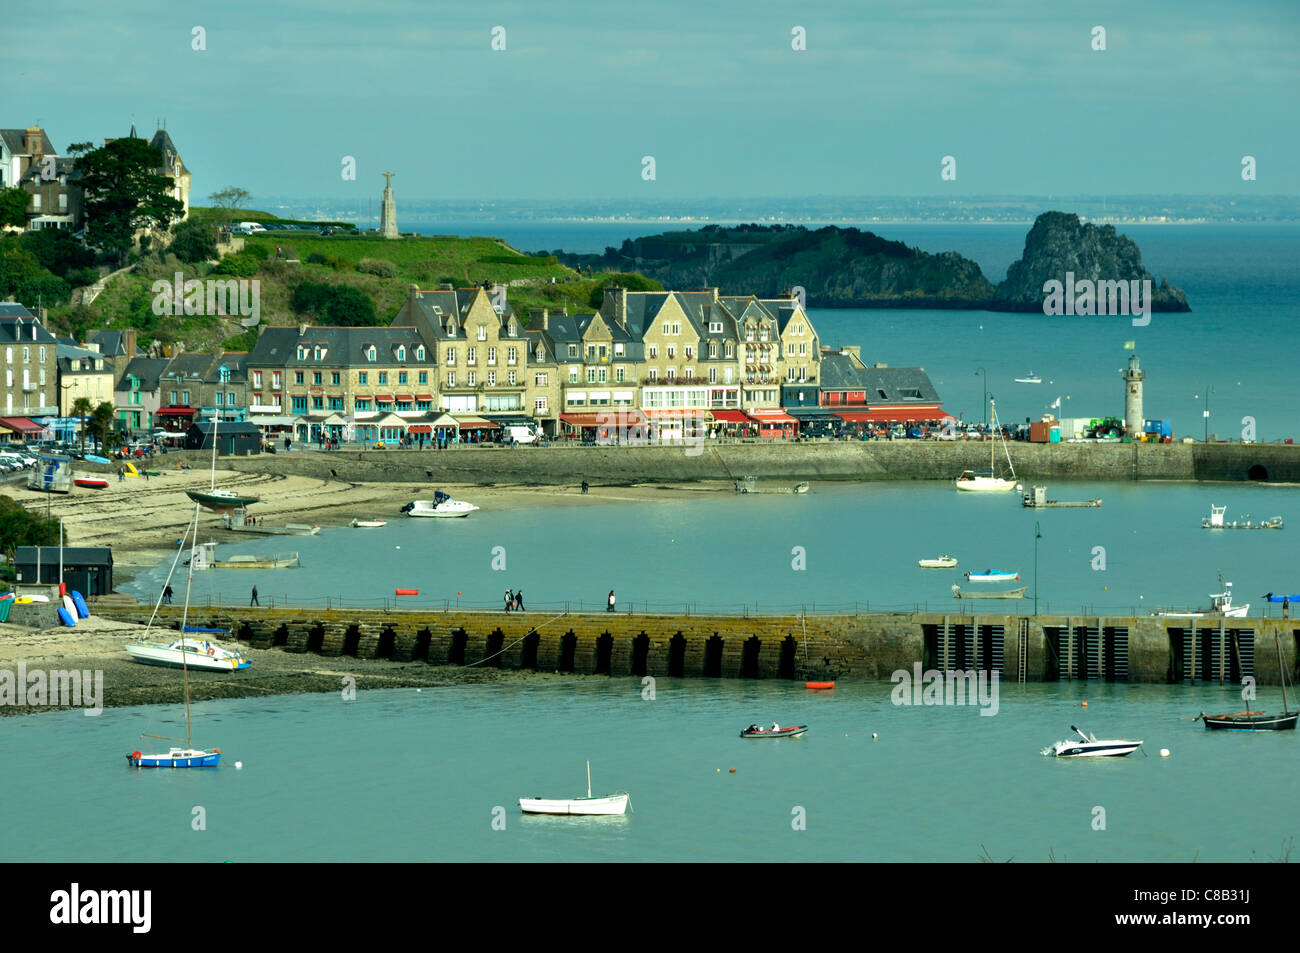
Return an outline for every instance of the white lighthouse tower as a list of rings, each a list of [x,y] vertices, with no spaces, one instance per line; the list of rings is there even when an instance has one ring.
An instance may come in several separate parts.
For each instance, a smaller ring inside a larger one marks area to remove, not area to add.
[[[1143,383],[1145,375],[1141,369],[1138,356],[1135,354],[1129,357],[1128,367],[1123,376],[1125,383],[1125,402],[1124,421],[1126,432],[1130,435],[1141,435],[1144,429],[1143,404]]]

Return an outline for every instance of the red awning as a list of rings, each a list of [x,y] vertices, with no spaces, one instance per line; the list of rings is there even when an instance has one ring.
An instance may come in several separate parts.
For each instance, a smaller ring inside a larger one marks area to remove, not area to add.
[[[741,424],[747,423],[749,419],[744,413],[738,410],[713,410],[711,413],[715,420],[726,423]]]
[[[166,407],[160,409],[156,412],[158,416],[191,416],[199,412],[197,408],[183,407]]]
[[[6,418],[0,418],[0,425],[14,431],[29,433],[40,432],[48,429],[25,417],[8,417]]]
[[[431,425],[421,424],[409,426],[407,432],[411,434],[431,434],[432,432]]]
[[[797,419],[791,416],[781,409],[754,409],[746,412],[750,418],[757,422],[770,424],[781,423],[798,423]]]
[[[635,410],[614,412],[610,411],[595,413],[560,413],[560,420],[573,427],[585,428],[608,427],[619,427],[623,428],[639,426],[646,421],[641,411]]]
[[[468,416],[461,418],[457,418],[458,426],[460,430],[500,429],[499,424],[476,416]]]
[[[413,401],[415,398],[411,395],[404,395],[400,394],[396,396],[396,400],[401,401]]]
[[[429,394],[422,395],[418,394],[415,397],[416,400],[432,401],[434,399],[433,395]]]

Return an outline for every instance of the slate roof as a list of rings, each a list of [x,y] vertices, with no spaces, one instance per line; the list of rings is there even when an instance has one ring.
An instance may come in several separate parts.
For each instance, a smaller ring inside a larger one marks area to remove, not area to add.
[[[75,344],[66,343],[66,339],[60,338],[56,345],[56,359],[62,373],[112,373],[112,368],[105,356],[95,351],[83,348]],[[91,361],[89,367],[82,368],[78,367],[74,368],[74,362]],[[100,361],[103,366],[97,372],[94,367],[93,361]]]
[[[165,370],[169,361],[165,359],[142,357],[136,357],[131,360],[123,370],[117,381],[115,390],[127,390],[126,380],[129,376],[133,375],[140,379],[141,385],[140,390],[148,392],[156,391],[159,386],[160,376]]]
[[[179,159],[179,153],[169,135],[165,129],[158,129],[152,138],[149,144],[163,153],[163,168],[170,173],[174,159]],[[181,159],[181,174],[191,174],[189,170]]]
[[[921,368],[878,368],[867,366],[858,367],[850,355],[832,353],[821,356],[821,390],[863,390],[868,405],[902,403],[940,403],[940,398],[927,373]]]
[[[122,331],[106,330],[99,330],[90,335],[86,339],[88,343],[95,343],[99,345],[101,353],[106,357],[111,358],[125,355],[125,339]]]
[[[309,326],[301,333],[298,327],[268,327],[260,335],[256,345],[244,361],[244,366],[266,366],[296,368],[330,368],[363,367],[373,364],[424,367],[435,367],[434,355],[415,327],[327,327]],[[368,361],[367,348],[373,344],[378,352],[375,362]],[[325,354],[319,361],[314,356],[316,344],[324,345]],[[405,360],[399,361],[396,356],[398,345],[406,345]],[[303,358],[298,357],[299,342],[309,348]],[[416,357],[417,347],[425,345],[423,361]]]
[[[20,303],[12,302],[0,302],[0,318],[13,317],[21,317],[30,318],[34,317],[28,309]]]
[[[25,316],[12,311],[0,311],[0,343],[55,343],[55,337],[28,312]]]
[[[0,137],[3,141],[8,152],[17,155],[28,155],[24,146],[26,129],[0,129]],[[58,153],[47,134],[42,129],[42,138],[43,154],[49,155]]]
[[[27,171],[20,179],[18,184],[23,185],[30,183],[41,184],[45,183],[43,163],[34,162]],[[71,157],[55,157],[54,179],[64,176],[71,176],[75,169],[75,159]]]

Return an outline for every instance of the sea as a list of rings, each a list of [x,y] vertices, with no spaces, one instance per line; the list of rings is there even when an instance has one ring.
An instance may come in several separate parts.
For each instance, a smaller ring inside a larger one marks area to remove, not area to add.
[[[973,706],[899,704],[890,683],[842,683],[828,694],[777,681],[660,679],[649,694],[640,679],[577,677],[456,686],[215,701],[195,704],[195,741],[222,749],[220,769],[164,772],[129,769],[123,759],[144,732],[173,733],[182,713],[169,705],[0,718],[0,800],[12,824],[42,835],[0,839],[0,859],[96,861],[417,860],[548,861],[1249,861],[1285,857],[1300,827],[1290,803],[1300,777],[1292,733],[1208,733],[1188,718],[1203,710],[1240,710],[1239,685],[1001,684],[995,716]],[[611,587],[630,611],[754,612],[946,607],[965,570],[1016,570],[1028,592],[1018,611],[1128,613],[1206,605],[1221,576],[1258,615],[1264,591],[1299,593],[1300,487],[1263,484],[1054,482],[1053,499],[1103,498],[1101,508],[1029,511],[1014,493],[970,497],[938,482],[816,485],[808,495],[669,495],[661,502],[574,506],[558,489],[551,505],[494,512],[489,504],[465,520],[408,520],[395,513],[345,512],[337,519],[388,518],[379,530],[326,526],[319,536],[240,541],[221,554],[299,551],[299,570],[195,573],[191,599],[244,605],[255,582],[265,604],[392,606],[396,587],[421,589],[413,604],[496,607],[505,588],[523,589],[529,613],[596,608]],[[1171,420],[1178,437],[1209,432],[1235,439],[1278,440],[1300,431],[1291,349],[1300,315],[1300,229],[1290,226],[1122,227],[1139,243],[1148,269],[1187,291],[1192,314],[1155,316],[1144,329],[1121,319],[954,312],[816,310],[822,343],[860,344],[866,360],[927,368],[949,410],[976,421],[986,387],[1006,422],[1037,417],[1060,396],[1059,417],[1122,414],[1121,366],[1137,352],[1147,373],[1147,418]],[[931,251],[959,250],[996,281],[1019,253],[1027,226],[902,226],[875,229]],[[428,231],[500,235],[524,250],[597,250],[662,226],[439,224]],[[618,819],[523,817],[519,797],[585,795],[588,760],[595,794],[629,791],[633,812]],[[1145,742],[1127,759],[1057,760],[1040,752],[1072,729]],[[1227,505],[1229,519],[1285,517],[1283,531],[1206,531],[1199,525],[1212,504]],[[740,741],[741,727],[769,721],[810,726],[800,740]],[[125,587],[143,601],[155,600],[172,563],[167,558]],[[959,557],[958,571],[921,571],[916,560],[946,552]],[[1032,369],[1044,384],[1015,384]],[[1249,808],[1230,793],[1246,783]],[[1278,706],[1265,686],[1262,707]]]

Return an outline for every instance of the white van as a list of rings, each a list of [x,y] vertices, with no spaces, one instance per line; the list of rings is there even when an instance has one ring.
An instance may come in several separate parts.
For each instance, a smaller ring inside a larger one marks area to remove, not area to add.
[[[248,235],[265,232],[266,230],[262,225],[256,222],[240,222],[231,229],[233,234]]]
[[[510,441],[516,443],[534,443],[538,440],[537,435],[531,426],[525,425],[510,425],[507,429],[507,435]]]

